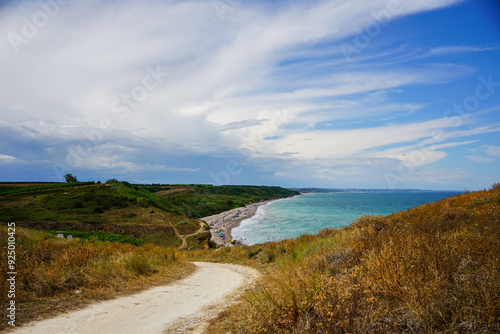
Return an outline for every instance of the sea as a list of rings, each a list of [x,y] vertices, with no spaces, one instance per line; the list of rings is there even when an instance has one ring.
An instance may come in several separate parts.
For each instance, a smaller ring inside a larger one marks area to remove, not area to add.
[[[318,193],[307,193],[299,196],[273,201],[259,207],[253,217],[242,221],[238,227],[232,229],[232,236],[243,243],[249,245],[297,237],[306,234],[313,234],[326,227],[334,228],[348,225],[358,218],[363,215],[386,215],[450,197],[460,192],[442,191],[444,192],[410,192],[382,193],[372,192],[366,193],[352,192]]]

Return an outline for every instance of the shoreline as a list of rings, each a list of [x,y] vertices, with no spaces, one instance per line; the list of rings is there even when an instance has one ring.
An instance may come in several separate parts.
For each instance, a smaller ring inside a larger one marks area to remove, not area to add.
[[[231,245],[231,241],[233,238],[231,232],[232,229],[237,227],[241,222],[254,216],[259,207],[279,199],[274,199],[250,204],[246,206],[233,209],[209,216],[201,218],[200,219],[208,224],[212,235],[210,240],[214,242],[218,245],[225,245],[223,246]],[[223,234],[224,238],[219,235],[219,231]]]

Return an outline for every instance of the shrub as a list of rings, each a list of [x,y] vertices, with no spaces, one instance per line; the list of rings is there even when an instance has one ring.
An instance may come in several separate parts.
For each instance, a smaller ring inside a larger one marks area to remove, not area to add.
[[[147,257],[146,257],[142,254],[135,254],[131,256],[130,256],[128,260],[126,262],[126,267],[133,272],[138,275],[146,275],[146,276],[151,274],[155,271],[152,266],[151,266]]]
[[[152,204],[150,200],[144,197],[138,197],[136,201],[137,201],[137,205],[141,207],[145,208],[151,205]]]
[[[94,213],[98,213],[99,214],[104,213],[104,210],[100,207],[95,207],[93,210]]]
[[[255,250],[249,249],[247,255],[248,253],[248,259],[250,259],[258,254],[263,250],[261,249]]]

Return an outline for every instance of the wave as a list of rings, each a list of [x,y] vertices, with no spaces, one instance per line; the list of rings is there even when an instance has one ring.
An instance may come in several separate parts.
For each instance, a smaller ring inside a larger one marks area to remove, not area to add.
[[[244,237],[246,231],[253,230],[251,226],[256,225],[263,221],[266,215],[265,207],[271,203],[266,203],[266,204],[259,206],[256,211],[254,215],[251,217],[241,221],[239,225],[231,230],[231,234],[235,240],[245,241]]]

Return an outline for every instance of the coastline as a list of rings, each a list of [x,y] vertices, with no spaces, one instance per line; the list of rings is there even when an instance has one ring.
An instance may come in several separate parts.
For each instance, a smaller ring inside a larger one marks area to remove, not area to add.
[[[201,220],[206,222],[209,225],[211,234],[211,241],[212,241],[219,245],[230,245],[232,239],[231,230],[239,225],[242,221],[250,218],[254,216],[258,208],[276,200],[268,200],[263,202],[253,203],[246,206],[233,209],[217,214],[211,216],[200,218]],[[224,236],[223,239],[218,233],[220,230]]]

